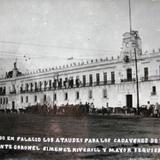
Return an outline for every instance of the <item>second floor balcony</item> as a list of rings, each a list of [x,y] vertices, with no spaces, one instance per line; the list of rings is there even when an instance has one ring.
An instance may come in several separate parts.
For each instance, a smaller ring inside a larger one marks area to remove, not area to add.
[[[152,76],[142,77],[141,78],[140,80],[143,81],[149,81],[160,80],[160,75],[156,75]]]
[[[0,96],[5,96],[7,94],[4,92],[0,92]]]
[[[11,94],[16,94],[16,90],[14,90],[12,91],[8,92]]]
[[[92,84],[89,82],[85,83],[81,83],[77,84],[76,83],[63,85],[60,84],[59,86],[58,83],[55,85],[54,85],[47,87],[40,88],[36,87],[38,88],[34,88],[31,90],[32,89],[24,90],[26,89],[22,90],[21,88],[20,92],[21,94],[26,93],[42,92],[45,91],[52,91],[56,90],[69,89],[77,88],[90,87],[100,86],[107,85],[111,85],[115,84],[115,80],[107,80],[109,81],[104,81],[92,82]]]
[[[158,94],[155,92],[151,92],[151,96],[156,96]]]
[[[130,78],[126,79],[121,79],[121,82],[135,82],[136,81],[135,78]]]

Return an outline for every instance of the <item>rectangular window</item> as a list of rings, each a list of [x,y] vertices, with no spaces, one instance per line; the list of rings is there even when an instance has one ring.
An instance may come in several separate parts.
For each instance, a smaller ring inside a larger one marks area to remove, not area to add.
[[[35,94],[34,99],[34,101],[37,102],[37,96]]]
[[[148,67],[145,67],[144,70],[144,80],[147,81],[148,79]]]
[[[21,96],[21,103],[23,103],[23,96]]]
[[[76,98],[78,101],[79,97],[79,92],[76,92]]]
[[[35,82],[35,91],[37,91],[37,82]]]
[[[156,86],[153,86],[152,89],[151,95],[156,95]]]
[[[3,104],[5,104],[5,98],[3,98]]]
[[[2,104],[2,98],[0,98],[0,104]]]
[[[47,88],[47,81],[42,82],[44,83],[44,90],[48,89]],[[41,86],[42,86],[42,85],[41,84]]]
[[[0,95],[4,94],[2,92],[2,87],[0,87]]]
[[[115,84],[115,72],[111,72],[111,84]]]
[[[107,90],[105,89],[103,89],[103,98],[107,98]]]
[[[107,84],[107,73],[106,72],[103,74],[104,78],[104,84]]]
[[[127,81],[132,81],[132,69],[128,68],[127,71]]]
[[[28,96],[26,96],[26,103],[28,103]]]
[[[73,77],[70,77],[69,80],[69,87],[72,88],[74,87],[74,82]]]
[[[38,89],[36,89],[41,91],[42,87],[42,82],[40,82],[42,81],[38,82]]]
[[[14,84],[12,86],[12,93],[16,93],[16,88]],[[3,93],[3,95],[4,95],[4,94]]]
[[[93,90],[89,90],[89,99],[92,99],[93,98],[92,91]]]
[[[6,96],[6,104],[8,104],[8,98]]]
[[[68,93],[65,93],[65,100],[68,100]]]
[[[66,77],[64,82],[63,83],[64,87],[67,88],[68,88],[68,78]]]
[[[45,94],[43,98],[44,102],[46,102],[46,96]]]
[[[58,100],[57,99],[57,96],[55,92],[53,99],[54,97],[54,101]]]
[[[99,85],[100,83],[100,74],[98,72],[96,75],[96,84]]]
[[[28,83],[26,83],[25,86],[25,90],[28,91],[29,87]]]
[[[23,86],[21,84],[20,89],[20,93],[24,92],[23,91]]]
[[[33,91],[33,83],[30,83],[30,90]]]
[[[76,80],[76,87],[79,87],[80,85],[79,75],[78,77],[77,75]]]
[[[62,79],[61,77],[58,81],[58,88],[62,88]]]
[[[86,86],[86,77],[87,76],[83,75],[83,86]]]
[[[49,80],[49,89],[51,89],[52,85],[52,80]]]
[[[93,78],[91,73],[89,76],[89,85],[92,86],[93,82]]]
[[[3,92],[4,96],[6,93],[6,87],[4,87]]]

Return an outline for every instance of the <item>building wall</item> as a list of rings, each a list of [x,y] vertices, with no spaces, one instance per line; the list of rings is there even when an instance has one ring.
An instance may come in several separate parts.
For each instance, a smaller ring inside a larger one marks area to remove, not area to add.
[[[131,43],[129,38],[128,40],[129,33],[124,35],[121,56],[116,59],[109,59],[92,60],[89,62],[78,63],[77,65],[67,66],[60,67],[56,69],[47,71],[41,71],[30,74],[27,74],[19,76],[15,76],[16,74],[11,78],[0,79],[0,109],[4,109],[7,108],[12,109],[14,102],[15,104],[15,109],[22,108],[33,105],[40,104],[46,104],[51,107],[55,104],[59,106],[67,104],[92,103],[98,108],[109,106],[110,107],[122,107],[127,105],[127,97],[132,97],[132,107],[136,107],[137,103],[136,86],[136,73],[135,68],[134,49],[131,45],[133,40],[136,41],[136,37],[132,37]],[[141,51],[140,45],[137,45],[136,51],[138,52],[137,57],[138,69],[139,87],[139,91],[140,105],[146,105],[148,101],[152,104],[160,103],[160,83],[160,52],[155,52],[147,54],[142,54]],[[68,79],[73,78],[74,86],[70,88],[66,87],[66,89],[63,84],[66,78]],[[58,80],[59,82],[62,78],[62,88],[54,88],[53,82]],[[93,81],[93,85],[89,86],[89,75],[92,74]],[[111,73],[114,72],[115,80],[112,84],[111,77]],[[104,83],[104,73],[107,73],[107,84]],[[83,86],[83,78],[84,74],[86,77],[86,86]],[[80,85],[78,88],[75,84],[77,77],[79,80]],[[148,68],[147,78],[145,77],[144,68]],[[14,72],[19,72],[15,63],[14,62]],[[132,51],[131,50],[132,55],[130,55],[128,45],[129,41]],[[96,74],[99,74],[99,83],[97,86],[97,82]],[[39,89],[41,81],[41,91],[36,89],[36,82]],[[140,37],[138,36],[137,44],[141,43],[140,42]],[[124,60],[125,56],[128,56],[128,61]],[[28,90],[25,88],[28,83]],[[37,96],[37,100],[35,102],[35,96]],[[46,101],[44,100],[44,96],[46,96]],[[69,96],[65,99],[66,94]],[[79,98],[77,98],[77,94],[79,94]],[[26,101],[26,97],[28,97],[28,101]],[[4,89],[5,87],[5,93],[3,93]],[[134,31],[132,36],[134,36]],[[129,73],[131,74],[127,73],[127,69]],[[88,96],[92,93],[92,95]]]

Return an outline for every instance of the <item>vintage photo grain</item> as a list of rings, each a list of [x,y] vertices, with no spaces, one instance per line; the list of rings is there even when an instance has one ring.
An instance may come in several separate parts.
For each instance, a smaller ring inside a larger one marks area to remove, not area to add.
[[[154,0],[41,0],[0,0],[0,117],[0,159],[7,160],[94,160],[102,159],[107,160],[129,160],[133,159],[140,160],[156,160],[160,159],[160,46],[160,0]]]

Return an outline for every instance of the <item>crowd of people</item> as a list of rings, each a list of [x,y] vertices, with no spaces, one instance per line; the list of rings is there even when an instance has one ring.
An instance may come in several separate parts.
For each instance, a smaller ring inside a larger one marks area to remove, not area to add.
[[[56,104],[52,106],[49,104],[44,104],[42,105],[37,103],[36,105],[29,106],[25,108],[21,108],[17,110],[5,109],[1,109],[0,112],[11,113],[16,113],[14,112],[21,113],[39,113],[46,114],[65,115],[80,115],[84,114],[87,115],[91,114],[92,115],[96,114],[107,115],[121,114],[126,115],[130,114],[134,115],[138,115],[148,117],[160,117],[160,104],[158,103],[157,103],[154,105],[149,102],[147,102],[147,105],[143,105],[138,108],[129,108],[125,106],[123,107],[109,107],[107,103],[106,107],[102,106],[101,108],[96,108],[94,104],[95,103],[90,103],[86,102],[85,104],[79,103],[81,104],[72,105],[74,104],[69,104],[58,106]]]

